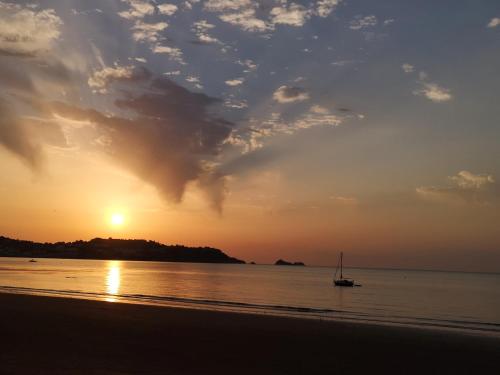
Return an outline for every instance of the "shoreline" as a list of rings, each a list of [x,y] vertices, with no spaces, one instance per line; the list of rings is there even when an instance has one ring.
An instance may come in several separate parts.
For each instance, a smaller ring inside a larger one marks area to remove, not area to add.
[[[104,302],[164,308],[187,309],[228,313],[247,314],[261,316],[271,316],[298,319],[323,321],[328,322],[343,322],[347,323],[406,328],[475,336],[495,337],[500,339],[500,331],[486,328],[491,323],[475,322],[463,322],[427,320],[409,317],[399,316],[394,317],[390,320],[383,316],[370,316],[362,317],[357,313],[346,311],[325,310],[301,307],[256,305],[227,301],[188,299],[177,297],[140,296],[116,295],[58,290],[36,289],[20,287],[0,286],[0,294],[8,294],[70,299]],[[329,312],[337,315],[325,315]]]
[[[7,374],[64,374],[71,373],[122,374],[127,373],[178,374],[303,374],[384,372],[421,374],[426,372],[464,374],[480,372],[500,373],[500,363],[498,356],[500,341],[497,337],[480,336],[407,327],[295,318],[289,317],[122,303],[17,294],[0,293],[0,331],[2,335],[0,357],[0,372]]]

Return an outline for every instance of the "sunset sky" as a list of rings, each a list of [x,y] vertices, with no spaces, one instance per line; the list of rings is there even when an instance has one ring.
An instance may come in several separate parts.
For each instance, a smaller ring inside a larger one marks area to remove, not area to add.
[[[135,0],[0,1],[0,235],[40,241],[68,241],[101,237],[144,238],[166,243],[219,247],[235,258],[270,263],[279,258],[319,265],[336,265],[339,250],[346,252],[346,262],[358,266],[500,271],[500,1],[319,0],[315,1],[260,0],[189,0],[177,2]]]

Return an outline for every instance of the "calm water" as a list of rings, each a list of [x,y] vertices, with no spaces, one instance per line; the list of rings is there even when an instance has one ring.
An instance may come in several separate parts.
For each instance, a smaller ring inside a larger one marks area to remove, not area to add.
[[[36,263],[30,263],[26,258],[0,258],[0,291],[22,293],[59,295],[112,301],[167,305],[291,315],[325,319],[342,319],[459,329],[500,335],[500,274],[484,274],[396,270],[348,269],[346,273],[363,286],[352,288],[336,288],[331,285],[334,269],[317,267],[283,267],[260,265],[236,265],[80,260],[41,259]]]

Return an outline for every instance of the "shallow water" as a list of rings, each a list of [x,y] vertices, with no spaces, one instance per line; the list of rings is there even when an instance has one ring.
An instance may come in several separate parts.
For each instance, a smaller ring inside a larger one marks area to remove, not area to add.
[[[86,260],[40,259],[34,264],[23,258],[0,258],[0,291],[19,293],[56,295],[121,302],[168,305],[289,315],[325,319],[339,319],[440,328],[456,329],[500,335],[500,274],[468,273],[403,270],[347,269],[346,273],[363,287],[345,288],[333,287],[332,280],[334,269],[323,267],[295,267],[259,265],[207,264]]]

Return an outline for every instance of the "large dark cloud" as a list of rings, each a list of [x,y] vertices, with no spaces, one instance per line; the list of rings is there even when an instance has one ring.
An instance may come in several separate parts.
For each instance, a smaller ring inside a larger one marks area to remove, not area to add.
[[[0,144],[8,150],[17,156],[33,170],[39,170],[42,160],[41,146],[32,141],[26,128],[13,111],[8,108],[12,105],[10,103],[0,97]]]
[[[21,59],[10,57],[0,60],[0,84],[2,88],[0,95],[0,145],[23,161],[28,167],[37,172],[41,170],[43,163],[43,144],[49,144],[63,147],[66,143],[64,136],[58,124],[45,118],[43,98],[47,93],[43,90],[47,84],[57,90],[71,91],[72,79],[72,73],[64,64],[52,57],[39,57],[31,59]]]
[[[99,146],[118,163],[157,188],[165,198],[171,201],[178,202],[182,199],[186,186],[190,182],[197,182],[209,196],[214,206],[220,210],[224,195],[224,176],[217,173],[211,164],[219,153],[222,143],[230,134],[232,127],[231,123],[215,116],[209,109],[219,100],[200,93],[194,93],[165,78],[152,80],[148,91],[138,94],[127,93],[125,98],[116,101],[117,107],[127,112],[132,111],[136,117],[129,118],[114,116],[110,117],[92,109],[84,109],[62,103],[53,103],[52,108],[58,114],[74,120],[89,121],[97,127],[100,139],[105,139]]]

